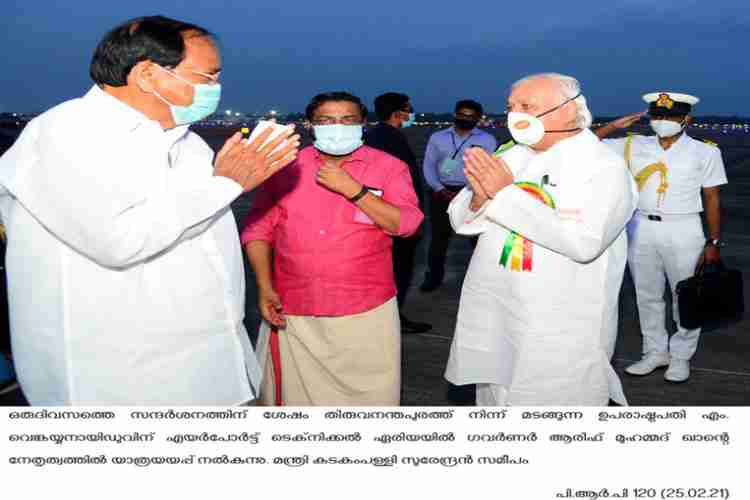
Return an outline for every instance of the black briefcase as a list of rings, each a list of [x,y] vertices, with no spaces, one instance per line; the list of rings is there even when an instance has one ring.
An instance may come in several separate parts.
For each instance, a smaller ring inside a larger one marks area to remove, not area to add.
[[[701,266],[693,277],[679,282],[676,287],[680,323],[684,328],[691,329],[702,327],[714,323],[741,319],[744,309],[743,283],[741,271],[727,269],[720,263],[709,266]]]

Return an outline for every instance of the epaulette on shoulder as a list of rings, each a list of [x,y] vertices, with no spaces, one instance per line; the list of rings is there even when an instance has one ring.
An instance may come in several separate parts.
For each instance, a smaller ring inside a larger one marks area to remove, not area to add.
[[[631,142],[642,139],[648,136],[645,136],[641,134],[629,131],[625,135],[624,139],[628,140]]]
[[[717,147],[717,148],[719,147],[717,143],[713,141],[706,139],[701,139],[703,140],[701,141],[710,146]]]
[[[502,145],[497,149],[493,155],[493,156],[497,157],[501,155],[516,145],[515,141],[511,140]]]

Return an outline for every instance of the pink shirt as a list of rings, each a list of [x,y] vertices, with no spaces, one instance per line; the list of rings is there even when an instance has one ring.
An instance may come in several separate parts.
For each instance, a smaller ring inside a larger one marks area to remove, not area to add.
[[[400,225],[397,233],[392,235],[376,225],[352,202],[316,183],[316,174],[322,163],[319,152],[312,145],[301,151],[296,161],[269,179],[256,191],[242,235],[242,244],[257,240],[269,241],[274,249],[273,285],[282,302],[285,313],[296,315],[319,316],[344,316],[371,310],[396,295],[391,256],[392,236],[409,236],[416,232],[423,218],[406,164],[384,152],[365,146],[360,147],[342,167],[356,180],[370,188],[382,191],[382,199],[400,209]]]

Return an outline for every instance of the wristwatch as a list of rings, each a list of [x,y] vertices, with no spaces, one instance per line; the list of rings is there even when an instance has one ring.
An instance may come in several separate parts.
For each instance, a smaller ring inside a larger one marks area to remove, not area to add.
[[[724,242],[719,239],[708,239],[706,242],[706,246],[713,246],[719,248],[726,246]]]
[[[367,186],[363,185],[363,186],[359,192],[350,198],[347,198],[349,202],[355,203],[361,199],[363,197],[369,192],[369,188]]]

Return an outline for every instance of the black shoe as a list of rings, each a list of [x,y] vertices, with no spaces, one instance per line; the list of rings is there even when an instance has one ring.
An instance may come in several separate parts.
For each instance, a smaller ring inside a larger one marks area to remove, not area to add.
[[[423,333],[428,331],[432,329],[432,325],[428,323],[413,321],[410,320],[404,316],[400,316],[401,334],[412,334]]]
[[[428,272],[427,272],[425,276],[425,281],[420,285],[420,290],[424,292],[430,292],[435,290],[439,288],[442,284],[443,280],[443,276],[437,276]]]
[[[446,393],[447,400],[454,406],[472,406],[476,404],[476,384],[459,385],[455,385],[451,383],[448,383],[448,387]]]
[[[0,355],[0,394],[4,394],[18,388],[15,371],[12,362],[1,354]]]

